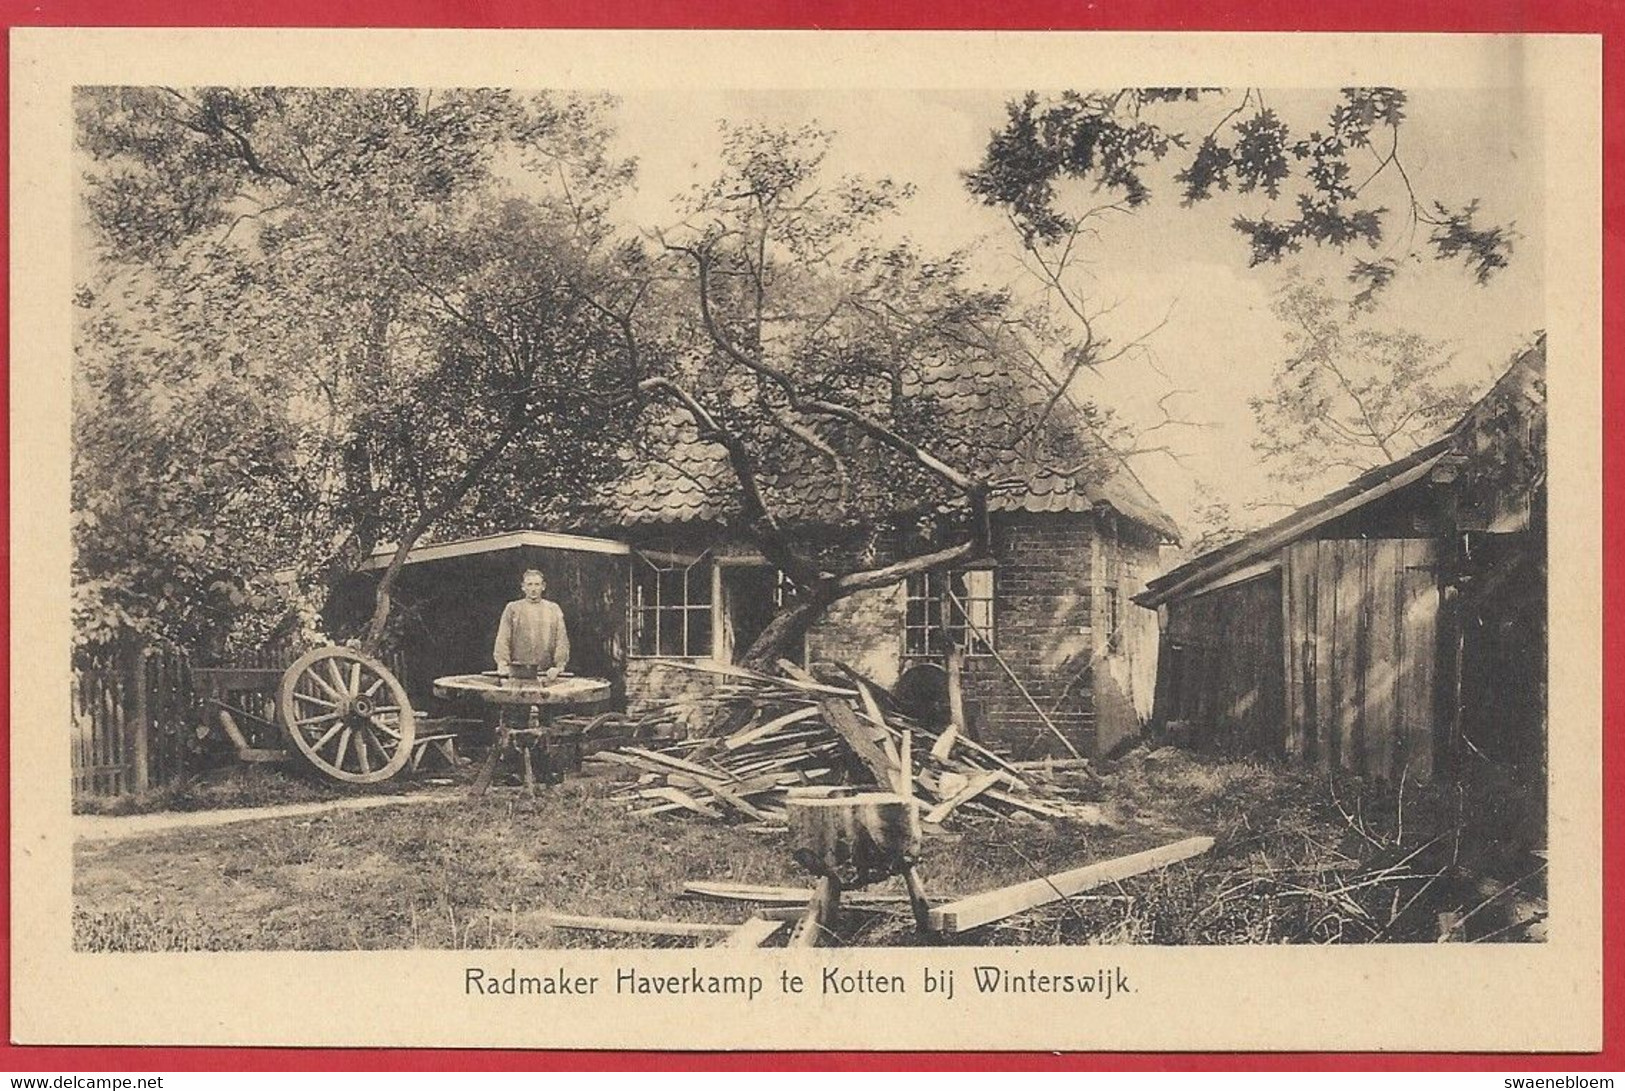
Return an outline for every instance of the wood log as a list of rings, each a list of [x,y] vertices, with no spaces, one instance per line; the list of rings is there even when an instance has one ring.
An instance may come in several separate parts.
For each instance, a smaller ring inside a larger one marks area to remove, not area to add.
[[[888,789],[893,783],[893,775],[896,765],[865,731],[851,708],[843,701],[827,699],[821,702],[825,721],[835,730],[869,770],[877,786]]]
[[[1083,892],[1105,884],[1164,867],[1206,852],[1215,844],[1212,837],[1193,837],[1131,855],[1095,863],[1065,872],[975,895],[931,910],[930,925],[933,930],[949,934],[961,933]]]
[[[876,792],[852,795],[812,794],[808,791],[792,791],[787,801],[792,853],[800,864],[816,875],[840,875],[844,887],[860,886],[901,872],[920,856],[920,836],[917,805],[911,799],[891,793]]]

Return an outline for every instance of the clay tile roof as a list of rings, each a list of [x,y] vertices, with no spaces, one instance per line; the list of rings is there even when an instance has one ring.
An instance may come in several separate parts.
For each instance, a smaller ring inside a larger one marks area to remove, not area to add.
[[[648,430],[662,456],[632,463],[628,470],[600,501],[609,521],[624,526],[722,521],[734,508],[735,484],[721,445],[697,442],[689,415],[678,410]],[[1103,504],[1167,539],[1178,540],[1179,529],[1127,466],[1113,461],[1099,480],[1084,482],[1025,462],[1011,452],[1002,474],[1027,483],[1023,491],[996,494],[989,503],[992,510],[1040,512],[1086,511]],[[917,377],[916,392],[929,394],[956,423],[972,419],[991,428],[1006,427],[1027,409],[1026,400],[994,361],[928,369]],[[815,523],[828,519],[839,504],[840,487],[823,460],[813,460],[810,451],[801,464],[763,482],[779,496],[783,515],[792,522]],[[958,441],[945,437],[943,454],[951,456]]]

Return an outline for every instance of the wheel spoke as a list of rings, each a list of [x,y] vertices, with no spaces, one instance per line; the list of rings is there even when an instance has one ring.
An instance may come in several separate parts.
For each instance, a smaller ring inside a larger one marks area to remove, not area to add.
[[[399,732],[375,715],[369,718],[371,725],[380,731],[399,742],[401,737]]]
[[[334,763],[334,767],[341,771],[344,771],[344,763],[350,739],[352,733],[350,727],[346,724],[341,731]]]
[[[339,720],[319,739],[311,745],[311,752],[318,754],[327,743],[344,728],[344,720]]]
[[[323,723],[340,718],[340,715],[337,711],[327,713],[296,720],[295,724],[301,728]]]
[[[394,753],[398,746],[394,747],[387,746],[374,732],[375,724],[370,724],[365,727],[367,736],[372,745],[377,751],[382,764],[386,765],[392,760]]]
[[[328,675],[336,689],[335,695],[342,698],[348,695],[347,685],[340,671],[337,660],[333,658],[323,660],[327,668]]]
[[[320,674],[316,665],[312,664],[306,671],[306,677],[313,681],[323,689],[336,701],[343,701],[345,696]]]
[[[294,698],[313,703],[321,707],[330,709],[334,709],[338,706],[333,702],[316,695],[307,693],[300,692],[296,690],[293,694]]]
[[[369,697],[375,694],[385,683],[385,678],[379,675],[366,690],[364,695]]]
[[[354,749],[363,773],[370,773],[372,769],[370,757],[367,751],[365,739],[365,728],[361,728],[354,734]]]
[[[359,661],[352,664],[348,691],[352,697],[360,695],[360,683],[362,675],[362,665]]]

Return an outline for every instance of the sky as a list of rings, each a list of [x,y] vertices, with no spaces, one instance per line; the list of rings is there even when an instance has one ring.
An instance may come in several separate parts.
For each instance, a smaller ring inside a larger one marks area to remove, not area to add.
[[[1152,420],[1150,405],[1170,389],[1189,390],[1168,404],[1201,427],[1162,428],[1156,440],[1176,448],[1179,459],[1153,453],[1134,459],[1134,470],[1175,519],[1187,525],[1203,500],[1220,499],[1239,509],[1266,495],[1303,502],[1340,482],[1322,482],[1285,494],[1267,478],[1250,446],[1256,432],[1247,399],[1266,392],[1272,367],[1285,356],[1282,328],[1268,306],[1290,266],[1247,267],[1247,242],[1228,225],[1236,215],[1260,213],[1266,202],[1227,194],[1190,209],[1181,208],[1168,181],[1177,164],[1153,171],[1164,179],[1148,207],[1106,221],[1088,253],[1088,296],[1097,308],[1111,308],[1103,328],[1117,341],[1137,337],[1166,319],[1148,342],[1166,379],[1134,360],[1087,380],[1079,393],[1115,407],[1130,419]],[[643,92],[622,95],[617,116],[618,150],[639,160],[638,186],[618,211],[630,222],[653,225],[674,221],[673,198],[717,169],[721,119],[799,125],[811,121],[836,134],[826,165],[834,173],[890,178],[913,185],[916,195],[886,229],[929,250],[972,247],[976,272],[990,283],[1027,291],[1030,283],[1014,257],[1020,249],[1002,215],[977,203],[964,189],[960,173],[978,163],[990,132],[1003,122],[1005,103],[1026,89],[1013,86],[1009,91]],[[1455,374],[1487,386],[1543,323],[1543,172],[1534,104],[1511,93],[1426,91],[1411,94],[1400,150],[1418,195],[1455,207],[1479,198],[1485,223],[1514,222],[1519,233],[1510,267],[1482,287],[1459,265],[1432,261],[1404,268],[1373,320],[1384,327],[1412,329],[1453,348]],[[1268,104],[1293,126],[1322,124],[1336,90],[1266,91]],[[1304,273],[1339,283],[1354,256],[1315,250],[1295,261]],[[1236,103],[1234,97],[1184,109],[1192,130],[1206,132]],[[1381,203],[1397,202],[1404,190],[1384,177],[1368,190]],[[1409,245],[1410,236],[1392,229],[1375,256]]]

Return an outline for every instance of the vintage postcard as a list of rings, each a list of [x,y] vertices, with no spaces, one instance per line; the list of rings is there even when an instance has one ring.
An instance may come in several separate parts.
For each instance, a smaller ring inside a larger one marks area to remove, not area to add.
[[[12,1023],[19,1042],[710,1049],[1591,1050],[1601,1046],[1600,44],[1594,37],[1156,34],[31,30],[12,33]]]

